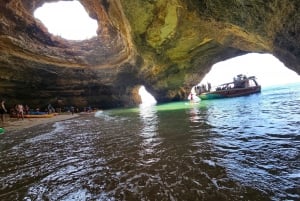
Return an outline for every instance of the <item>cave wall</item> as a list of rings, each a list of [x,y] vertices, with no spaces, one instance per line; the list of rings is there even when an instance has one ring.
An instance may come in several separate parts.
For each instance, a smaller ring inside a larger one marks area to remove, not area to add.
[[[178,87],[182,86],[185,92],[208,72],[213,64],[220,61],[250,52],[267,53],[272,54],[286,64],[286,66],[299,73],[299,52],[296,51],[292,52],[287,49],[299,50],[299,43],[297,37],[299,37],[299,14],[299,3],[295,1],[272,1],[264,2],[252,0],[253,1],[237,1],[233,0],[217,1],[193,1],[189,0],[185,1],[122,1],[124,9],[129,20],[134,34],[133,37],[137,47],[143,54],[143,58],[150,60],[149,66],[145,67],[141,70],[148,76],[152,76],[153,86],[160,89],[156,90],[163,93],[158,95],[163,98],[163,94],[167,93],[169,97],[182,97]],[[294,34],[293,38],[289,33],[292,29]],[[136,15],[140,16],[137,21]],[[134,8],[136,12],[131,12]]]
[[[19,102],[41,107],[49,103],[55,103],[61,99],[64,105],[75,105],[79,107],[90,105],[94,107],[105,108],[128,106],[138,104],[140,100],[136,95],[136,90],[139,85],[143,85],[161,102],[185,99],[191,87],[200,81],[210,69],[212,65],[220,61],[251,52],[270,53],[281,60],[289,68],[300,74],[300,44],[299,40],[300,22],[300,2],[296,0],[288,0],[284,1],[276,0],[264,2],[257,0],[200,0],[137,0],[133,1],[123,0],[79,0],[90,16],[98,21],[97,37],[82,41],[70,41],[49,34],[43,24],[33,17],[34,10],[46,2],[53,2],[57,0],[1,0],[0,9],[0,97],[4,97],[8,103],[12,105]]]

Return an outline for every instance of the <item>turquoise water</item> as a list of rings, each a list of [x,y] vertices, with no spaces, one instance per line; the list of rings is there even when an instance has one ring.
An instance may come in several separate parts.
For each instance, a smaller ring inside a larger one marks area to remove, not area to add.
[[[300,120],[300,84],[295,84],[262,89],[262,93],[243,97],[204,101],[198,103],[180,102],[147,107],[101,111],[93,115],[83,115],[78,118],[25,130],[21,132],[7,133],[0,138],[0,174],[0,200],[7,200],[300,200],[300,134],[299,130]]]

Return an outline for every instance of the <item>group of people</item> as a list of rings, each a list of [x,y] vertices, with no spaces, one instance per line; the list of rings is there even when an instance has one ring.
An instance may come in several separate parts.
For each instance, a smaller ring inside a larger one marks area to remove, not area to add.
[[[195,88],[196,94],[200,94],[206,92],[210,92],[212,87],[211,88],[211,83],[208,82],[206,86],[206,84],[203,84],[195,86]]]
[[[241,74],[237,75],[237,76],[233,78],[234,88],[245,88],[249,87],[249,80],[246,75]]]
[[[23,120],[27,114],[35,114],[46,113],[44,112],[40,112],[40,108],[36,107],[38,108],[31,110],[28,105],[18,104],[8,110],[6,107],[5,103],[6,103],[4,99],[0,99],[1,100],[0,109],[0,114],[2,126],[2,127],[3,123],[5,120],[5,114],[9,113],[11,117],[12,117]],[[57,112],[61,112],[61,108],[57,108],[55,109],[50,103],[46,106],[45,111],[49,114]],[[63,111],[68,111],[72,114],[80,112],[79,109],[79,108],[72,106],[71,106],[63,108],[66,109]],[[89,106],[90,107],[85,107],[84,110],[86,112],[92,112],[92,108]]]
[[[29,113],[29,109],[28,105],[25,105],[25,107],[21,104],[16,104],[14,108],[10,109],[10,111],[9,111],[11,115],[15,116],[19,119],[24,119],[24,114],[28,114]],[[5,104],[5,100],[3,99],[2,98],[0,106],[0,110],[1,124],[2,122],[2,125],[5,120],[5,114],[9,112],[8,111]]]

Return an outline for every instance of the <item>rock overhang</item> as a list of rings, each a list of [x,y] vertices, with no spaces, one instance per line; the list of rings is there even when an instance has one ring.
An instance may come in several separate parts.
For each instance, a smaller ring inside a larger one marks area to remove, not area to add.
[[[290,3],[250,1],[246,3],[234,1],[165,1],[161,0],[153,1],[138,0],[134,1],[117,0],[113,1],[103,0],[99,1],[85,0],[80,1],[92,18],[98,21],[97,37],[84,41],[68,41],[48,33],[44,26],[33,17],[34,10],[46,2],[54,2],[58,0],[34,0],[30,1],[20,0],[6,0],[0,6],[1,11],[0,36],[0,84],[0,94],[15,102],[21,100],[37,104],[41,104],[63,98],[65,104],[90,105],[108,107],[131,105],[137,104],[139,100],[134,96],[136,87],[142,84],[146,86],[159,102],[185,99],[190,87],[198,82],[209,70],[214,63],[229,58],[250,52],[271,53],[277,57],[293,70],[299,73],[299,40],[298,12],[299,6],[297,1],[288,1]]]
[[[0,8],[2,12],[0,43],[1,61],[1,95],[15,101],[19,99],[36,104],[47,102],[63,97],[70,104],[72,103],[71,99],[88,99],[81,101],[84,105],[89,103],[88,98],[93,99],[92,104],[96,104],[98,98],[107,107],[111,107],[118,103],[122,105],[122,101],[108,101],[113,98],[114,88],[119,81],[116,75],[132,62],[134,56],[130,42],[127,37],[122,35],[126,33],[116,29],[109,20],[103,4],[90,1],[81,1],[91,16],[99,22],[98,36],[91,39],[82,41],[72,41],[51,35],[40,21],[34,18],[33,14],[34,10],[46,2],[56,2],[54,1],[28,1],[14,0],[12,1],[6,1]],[[38,95],[39,101],[30,101],[30,99],[36,99]],[[77,101],[73,101],[73,104],[81,104]],[[111,10],[118,9],[116,4],[115,8],[110,8]]]

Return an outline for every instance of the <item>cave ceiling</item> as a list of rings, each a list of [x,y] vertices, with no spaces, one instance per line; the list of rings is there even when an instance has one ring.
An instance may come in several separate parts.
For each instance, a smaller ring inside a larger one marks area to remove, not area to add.
[[[198,83],[210,69],[212,65],[220,61],[252,52],[272,54],[279,59],[289,68],[300,74],[300,0],[273,0],[269,1],[251,0],[111,0],[80,0],[90,17],[97,20],[98,24],[97,36],[88,40],[78,41],[67,40],[50,34],[45,26],[33,16],[33,12],[45,2],[58,2],[54,0],[1,0],[0,9],[0,96],[8,100],[11,104],[21,102],[36,105],[44,105],[49,102],[63,101],[66,106],[71,104],[80,106],[89,105],[105,108],[135,105],[140,101],[137,92],[138,86],[143,85],[154,95],[159,102],[163,102],[184,99],[192,86]]]

